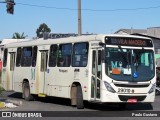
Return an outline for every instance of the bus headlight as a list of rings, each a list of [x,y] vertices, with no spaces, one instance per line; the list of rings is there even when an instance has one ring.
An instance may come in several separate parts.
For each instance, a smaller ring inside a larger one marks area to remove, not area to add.
[[[108,82],[104,81],[104,83],[108,91],[114,93],[116,92]]]
[[[155,91],[156,87],[156,83],[155,83],[153,84],[152,85],[152,86],[148,93],[150,94],[151,93]]]

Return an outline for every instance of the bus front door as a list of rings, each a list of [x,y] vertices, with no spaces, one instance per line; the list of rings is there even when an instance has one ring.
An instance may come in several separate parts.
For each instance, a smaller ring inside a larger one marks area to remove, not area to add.
[[[14,88],[13,89],[14,84],[13,86],[14,82],[14,76],[13,78],[14,74],[15,58],[15,52],[11,52],[10,54],[9,52],[10,58],[10,63],[9,68],[10,66],[9,72],[10,70],[9,76],[10,76],[8,81],[6,82],[8,82],[7,85],[7,90],[13,90]]]
[[[100,100],[101,94],[100,94],[101,92],[100,88],[101,84],[102,74],[101,76],[102,72],[101,59],[101,51],[100,49],[96,49],[92,51],[92,70],[91,85],[91,100],[93,101]]]
[[[15,52],[9,53],[10,55],[10,76],[9,74],[10,78],[7,84],[8,86],[8,90],[13,90],[14,88],[13,89],[14,83],[14,73],[15,59]]]
[[[40,87],[39,92],[39,96],[42,97],[46,95],[46,82],[47,68],[48,53],[48,51],[40,51],[41,53],[40,69],[40,78],[39,89]]]

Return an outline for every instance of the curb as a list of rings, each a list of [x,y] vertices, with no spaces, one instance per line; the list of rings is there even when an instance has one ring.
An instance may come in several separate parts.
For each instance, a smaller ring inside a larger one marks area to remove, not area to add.
[[[22,101],[8,100],[3,101],[5,102],[0,101],[0,109],[7,108],[14,108],[19,106],[22,105]]]
[[[12,103],[17,106],[18,106],[22,105],[22,101],[11,100],[9,99],[4,102],[8,103]]]

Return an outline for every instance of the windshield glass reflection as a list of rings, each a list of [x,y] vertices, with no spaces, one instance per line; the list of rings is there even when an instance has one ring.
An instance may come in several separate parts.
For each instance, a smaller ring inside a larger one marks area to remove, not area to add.
[[[106,48],[106,74],[113,79],[119,81],[133,81],[137,82],[142,81],[147,81],[151,80],[154,76],[154,59],[153,52],[152,50],[138,49],[133,49],[115,48]]]

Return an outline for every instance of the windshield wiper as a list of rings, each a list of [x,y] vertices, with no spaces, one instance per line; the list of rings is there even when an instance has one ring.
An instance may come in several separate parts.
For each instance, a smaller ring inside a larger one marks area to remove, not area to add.
[[[121,46],[118,46],[118,48],[119,48],[121,52],[120,53],[125,63],[127,63],[128,67],[129,65],[128,59],[127,61],[125,56],[124,55],[123,53],[122,55],[123,51],[122,49]]]
[[[138,64],[139,60],[141,57],[144,51],[144,48],[142,46],[142,51],[138,50],[136,52],[134,58],[133,64],[136,64],[133,66],[136,66],[136,70],[137,72],[137,68],[140,66]]]

